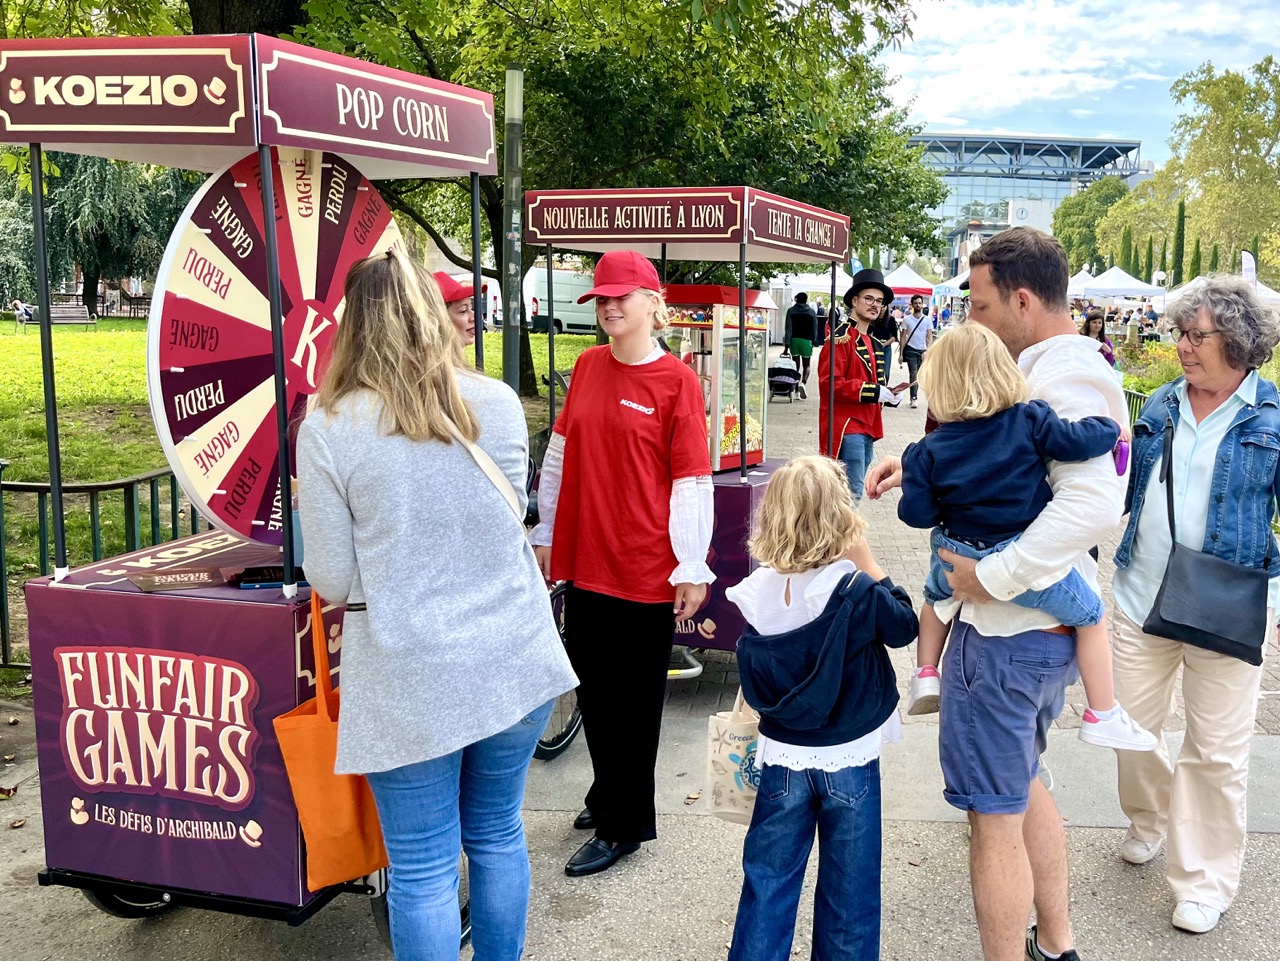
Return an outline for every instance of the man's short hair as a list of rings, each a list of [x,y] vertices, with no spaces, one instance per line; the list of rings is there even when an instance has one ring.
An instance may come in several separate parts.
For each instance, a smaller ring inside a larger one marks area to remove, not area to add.
[[[808,296],[807,292],[801,291],[795,295],[794,299],[796,303],[801,304],[805,304],[808,300]]]
[[[916,301],[920,301],[923,305],[923,295],[916,294],[911,296],[909,302],[913,305]]]
[[[1069,276],[1067,256],[1061,243],[1050,235],[1031,227],[1013,227],[997,234],[982,244],[969,258],[970,269],[983,265],[988,266],[991,279],[1004,301],[1019,289],[1026,289],[1040,299],[1047,309],[1063,311],[1068,308],[1067,291]]]

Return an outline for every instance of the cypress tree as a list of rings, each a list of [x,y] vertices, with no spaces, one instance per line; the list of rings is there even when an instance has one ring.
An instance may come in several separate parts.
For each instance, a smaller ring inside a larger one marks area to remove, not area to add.
[[[1167,235],[1162,238],[1162,246],[1161,257],[1159,263],[1159,270],[1165,273],[1167,278],[1168,264],[1167,260],[1168,244],[1168,237]]]
[[[1115,264],[1115,257],[1114,252],[1109,252],[1107,259],[1107,269],[1111,269]]]
[[[1251,248],[1250,248],[1256,264],[1260,259],[1259,251],[1260,249],[1260,235],[1255,234],[1252,239]]]
[[[1173,244],[1172,259],[1172,275],[1170,287],[1179,287],[1183,282],[1185,243],[1185,201],[1179,200]]]
[[[1132,232],[1130,226],[1125,226],[1122,232],[1120,258],[1119,262],[1121,269],[1128,273],[1133,274],[1133,262],[1134,252],[1133,247]]]
[[[880,249],[877,247],[873,252],[873,259],[871,265],[874,269],[881,269]]]
[[[1209,273],[1212,274],[1218,272],[1219,268],[1219,246],[1216,242],[1212,247],[1209,268]]]
[[[1154,269],[1153,244],[1153,237],[1149,234],[1146,252],[1145,261],[1140,279],[1147,283],[1151,283],[1151,280]]]
[[[1202,261],[1201,252],[1201,242],[1198,236],[1194,243],[1192,255],[1189,263],[1188,274],[1188,278],[1191,279],[1201,276],[1201,265]]]

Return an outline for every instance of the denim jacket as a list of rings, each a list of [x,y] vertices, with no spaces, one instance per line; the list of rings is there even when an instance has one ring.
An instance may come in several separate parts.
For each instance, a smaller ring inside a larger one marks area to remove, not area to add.
[[[1278,553],[1271,526],[1280,493],[1280,392],[1272,382],[1258,378],[1256,403],[1238,410],[1219,448],[1209,492],[1210,506],[1202,551],[1241,565],[1269,570]],[[1114,560],[1118,569],[1127,568],[1152,469],[1163,452],[1165,423],[1171,416],[1176,430],[1180,415],[1177,387],[1182,378],[1158,389],[1145,404],[1133,427],[1133,456],[1125,509],[1130,518]],[[1162,502],[1151,509],[1166,510]]]

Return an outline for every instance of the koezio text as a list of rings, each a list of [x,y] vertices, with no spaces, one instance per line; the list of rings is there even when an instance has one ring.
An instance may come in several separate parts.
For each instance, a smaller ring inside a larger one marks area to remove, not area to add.
[[[88,792],[106,790],[155,795],[210,804],[232,811],[243,809],[254,796],[253,756],[261,737],[253,724],[253,709],[259,697],[259,687],[249,670],[237,662],[173,651],[147,649],[59,647],[53,652],[60,674],[62,697],[61,739],[64,758],[74,779]]]

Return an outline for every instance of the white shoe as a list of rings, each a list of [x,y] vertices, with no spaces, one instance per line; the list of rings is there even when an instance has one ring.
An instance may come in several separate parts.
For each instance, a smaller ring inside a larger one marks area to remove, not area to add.
[[[1158,838],[1150,842],[1139,839],[1130,831],[1126,836],[1121,847],[1121,857],[1130,864],[1139,865],[1145,864],[1151,861],[1161,852],[1164,842],[1164,838]]]
[[[1188,900],[1179,901],[1172,916],[1172,925],[1176,928],[1193,933],[1200,934],[1213,930],[1219,922],[1222,912],[1205,904]]]
[[[1038,757],[1038,766],[1037,777],[1047,790],[1052,791],[1054,787],[1054,779],[1051,771],[1045,760],[1043,754]]]
[[[917,408],[917,401],[911,399],[910,404],[910,408],[915,409]]]
[[[802,383],[797,386],[797,388],[800,399],[807,399],[807,395],[805,385]]]
[[[937,673],[936,669],[926,668],[932,672],[929,676],[920,677],[919,672],[923,669],[917,668],[913,672],[909,682],[909,692],[907,710],[908,715],[920,715],[938,713],[940,700],[940,678]]]
[[[1100,719],[1091,709],[1087,709],[1083,716],[1078,736],[1080,740],[1097,746],[1120,750],[1151,751],[1155,749],[1158,742],[1156,737],[1132,720],[1125,710],[1121,707],[1115,715],[1107,719]]]

